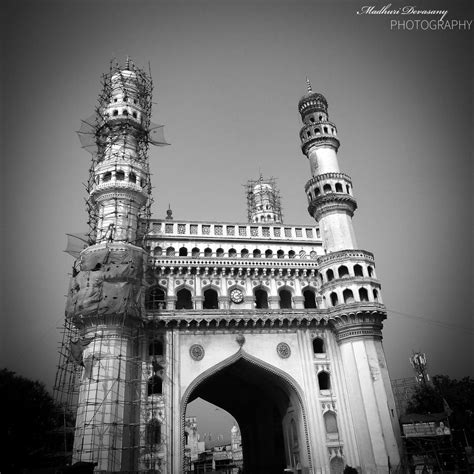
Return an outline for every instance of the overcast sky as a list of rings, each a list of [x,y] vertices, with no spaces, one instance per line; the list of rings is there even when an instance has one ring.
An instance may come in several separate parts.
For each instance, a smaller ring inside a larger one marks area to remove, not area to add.
[[[150,156],[155,203],[153,217],[164,217],[169,202],[176,219],[246,221],[246,204],[242,184],[262,173],[279,179],[285,223],[311,225],[303,186],[310,177],[309,163],[300,150],[298,100],[306,91],[305,77],[328,99],[330,119],[337,125],[341,142],[339,157],[341,169],[352,177],[359,208],[353,218],[359,246],[375,253],[377,270],[389,315],[384,328],[384,345],[392,379],[413,375],[408,360],[413,349],[427,352],[430,374],[473,375],[472,274],[472,31],[392,31],[387,15],[356,15],[361,6],[381,3],[362,1],[151,1],[12,1],[2,2],[2,154],[3,320],[1,365],[52,386],[58,358],[57,353],[72,257],[62,252],[66,244],[65,233],[86,230],[85,191],[90,155],[81,149],[75,130],[93,112],[100,89],[100,77],[114,57],[123,60],[129,54],[138,66],[151,69],[154,85],[153,121],[164,124],[169,147],[151,149]],[[417,2],[417,7],[447,8],[447,19],[473,20],[471,1]]]

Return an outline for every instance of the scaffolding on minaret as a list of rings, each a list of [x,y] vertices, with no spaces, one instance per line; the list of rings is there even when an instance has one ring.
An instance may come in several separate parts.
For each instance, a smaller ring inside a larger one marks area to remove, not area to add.
[[[94,171],[97,165],[107,157],[109,161],[115,158],[115,167],[117,171],[121,159],[126,155],[127,159],[135,161],[137,167],[136,171],[145,168],[145,180],[139,183],[147,193],[148,197],[146,203],[140,210],[139,219],[140,225],[136,240],[133,244],[142,246],[144,237],[149,229],[149,221],[151,217],[151,207],[153,202],[148,159],[148,150],[150,145],[161,146],[168,145],[163,134],[164,126],[155,124],[150,121],[151,114],[153,85],[150,74],[137,67],[127,58],[125,71],[132,71],[137,77],[135,84],[137,89],[134,95],[134,99],[143,111],[140,117],[140,127],[136,126],[136,115],[127,120],[110,121],[110,106],[113,90],[117,88],[117,79],[126,97],[128,86],[123,67],[115,60],[111,61],[109,71],[102,76],[102,87],[94,114],[88,118],[81,121],[81,126],[77,133],[83,148],[90,153],[92,157],[88,180],[85,186],[88,195],[92,189],[96,176]],[[88,234],[89,244],[96,242],[98,218],[97,207],[89,194],[86,200],[86,206],[89,230]],[[127,145],[135,147],[137,151],[136,155],[127,153]],[[112,111],[113,115],[120,115],[118,109]],[[117,205],[113,212],[118,213]]]
[[[262,173],[258,180],[248,180],[245,188],[247,203],[247,217],[249,223],[261,222],[274,223],[283,223],[283,218],[280,194],[275,178],[264,179]]]
[[[114,471],[116,465],[133,466],[133,472],[169,472],[166,460],[167,432],[164,386],[168,383],[166,355],[164,351],[163,333],[147,326],[141,319],[141,287],[146,261],[144,252],[136,247],[144,248],[144,239],[148,231],[152,201],[148,154],[149,145],[167,145],[163,135],[163,126],[150,122],[153,88],[150,74],[140,69],[128,59],[124,67],[114,61],[102,79],[102,87],[95,113],[82,122],[78,134],[82,147],[92,155],[86,190],[88,194],[86,201],[89,230],[87,234],[68,236],[75,241],[67,251],[76,258],[67,297],[66,314],[59,351],[59,360],[54,387],[54,397],[64,411],[64,457],[71,462],[75,460],[98,462],[108,472]],[[105,162],[114,175],[119,189],[135,187],[143,198],[139,203],[132,193],[116,193],[115,203],[100,214],[98,205],[91,194],[110,182],[104,182],[107,172],[98,170]],[[107,213],[122,218],[125,237],[116,240],[127,245],[114,246],[114,226],[103,223],[109,221]],[[87,246],[102,242],[93,252],[87,252]],[[113,338],[107,331],[108,325],[115,327]],[[122,99],[115,105],[118,90]],[[84,319],[89,320],[86,333]],[[113,414],[108,421],[104,414]],[[133,74],[133,82],[126,78]],[[132,225],[134,232],[127,232]]]

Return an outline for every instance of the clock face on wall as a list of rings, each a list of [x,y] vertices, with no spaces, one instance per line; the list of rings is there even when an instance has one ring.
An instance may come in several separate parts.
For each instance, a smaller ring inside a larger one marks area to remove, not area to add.
[[[237,303],[237,304],[242,302],[244,297],[243,292],[239,289],[233,289],[230,293],[230,297],[232,301],[232,302]]]

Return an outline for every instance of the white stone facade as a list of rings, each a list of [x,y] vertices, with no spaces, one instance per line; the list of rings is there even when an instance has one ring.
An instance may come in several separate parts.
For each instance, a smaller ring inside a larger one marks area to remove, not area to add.
[[[186,404],[199,396],[228,410],[240,424],[245,472],[262,474],[279,472],[340,473],[347,464],[364,473],[383,473],[399,463],[397,416],[381,342],[382,323],[386,316],[372,253],[358,249],[351,221],[357,207],[350,177],[340,172],[337,157],[339,142],[335,125],[328,121],[326,98],[309,90],[298,104],[304,125],[300,133],[303,152],[310,162],[311,177],[305,188],[315,226],[297,226],[276,222],[277,212],[263,223],[257,211],[250,223],[172,220],[143,221],[143,210],[148,199],[149,177],[145,151],[148,138],[149,110],[140,80],[147,80],[139,70],[129,66],[111,76],[111,87],[96,132],[98,154],[92,169],[91,204],[97,217],[93,244],[82,252],[69,294],[67,314],[86,342],[77,413],[74,460],[97,462],[98,472],[132,471],[184,473]],[[137,244],[144,241],[145,252]]]

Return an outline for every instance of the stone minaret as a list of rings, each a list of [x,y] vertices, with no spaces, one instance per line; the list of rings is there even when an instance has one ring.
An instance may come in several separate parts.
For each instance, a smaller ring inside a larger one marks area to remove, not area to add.
[[[137,464],[135,447],[141,444],[140,413],[136,400],[142,398],[145,388],[142,373],[140,334],[142,323],[141,299],[146,251],[140,246],[139,233],[140,218],[146,217],[150,188],[147,153],[149,143],[153,143],[150,130],[151,96],[151,78],[128,60],[125,66],[114,65],[105,77],[96,113],[79,132],[82,143],[93,155],[89,184],[89,214],[92,227],[90,246],[81,252],[69,290],[66,314],[79,331],[83,350],[81,364],[83,368],[79,392],[73,454],[73,461],[98,462],[97,470],[106,472],[133,471]]]
[[[327,102],[323,95],[313,92],[308,80],[308,93],[299,100],[298,108],[304,124],[300,132],[303,153],[308,157],[312,176],[305,187],[309,203],[308,211],[319,224],[326,255],[318,257],[319,275],[324,306],[330,310],[331,324],[336,336],[345,373],[347,393],[357,441],[359,462],[363,472],[387,472],[388,462],[393,466],[399,463],[399,452],[398,447],[399,431],[396,414],[387,407],[395,406],[382,345],[382,322],[386,317],[386,310],[382,302],[379,282],[375,274],[374,254],[358,248],[351,219],[357,206],[353,193],[351,178],[340,171],[337,154],[340,145],[335,124],[329,121]]]

